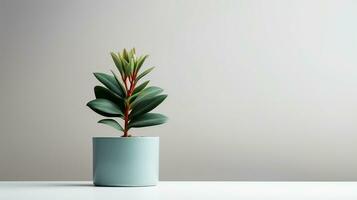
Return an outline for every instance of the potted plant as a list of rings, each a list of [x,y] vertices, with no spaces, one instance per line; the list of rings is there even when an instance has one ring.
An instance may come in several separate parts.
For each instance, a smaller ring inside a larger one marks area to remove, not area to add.
[[[154,86],[148,86],[149,81],[141,81],[143,77],[152,71],[154,67],[142,71],[142,66],[148,55],[137,57],[134,49],[127,51],[125,48],[122,52],[110,54],[118,71],[116,74],[113,70],[111,75],[100,73],[94,73],[94,75],[104,86],[95,86],[94,91],[95,95],[95,99],[87,103],[87,106],[97,113],[108,118],[103,119],[97,122],[110,126],[123,133],[121,137],[93,137],[93,180],[95,185],[104,186],[145,186],[156,185],[158,181],[159,165],[159,137],[133,137],[129,132],[130,129],[158,125],[167,122],[167,117],[161,114],[150,112],[165,100],[168,95],[162,93],[164,89]],[[121,125],[115,118],[119,119],[123,124]]]

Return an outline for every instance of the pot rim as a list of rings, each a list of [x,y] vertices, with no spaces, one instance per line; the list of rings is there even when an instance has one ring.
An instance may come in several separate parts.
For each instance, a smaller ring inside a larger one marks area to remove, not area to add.
[[[149,139],[150,138],[159,138],[159,136],[139,136],[123,137],[118,136],[116,137],[109,137],[111,136],[105,137],[106,136],[102,137],[92,137],[92,139],[134,139],[143,138],[141,139],[145,138]]]

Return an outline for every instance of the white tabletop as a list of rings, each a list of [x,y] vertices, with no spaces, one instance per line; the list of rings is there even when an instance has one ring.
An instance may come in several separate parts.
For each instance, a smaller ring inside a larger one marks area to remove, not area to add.
[[[0,182],[0,200],[20,200],[24,199],[29,200],[63,200],[67,199],[86,200],[94,200],[98,199],[109,200],[139,200],[143,199],[148,200],[154,200],[159,199],[163,200],[188,199],[193,199],[197,200],[210,199],[228,200],[232,199],[237,200],[300,200],[357,200],[357,182],[210,182],[194,181],[190,182],[182,181],[178,182],[174,181],[164,182],[160,182],[158,186],[152,187],[94,187],[91,182],[83,182],[73,181],[60,182],[56,181],[54,182]]]

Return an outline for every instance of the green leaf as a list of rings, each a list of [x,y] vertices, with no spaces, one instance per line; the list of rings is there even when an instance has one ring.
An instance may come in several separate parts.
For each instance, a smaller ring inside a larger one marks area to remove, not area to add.
[[[159,94],[163,92],[163,89],[162,89],[158,87],[152,86],[143,90],[139,93],[138,94],[134,101],[133,101],[131,105],[133,108],[139,103],[143,101]]]
[[[95,96],[98,99],[105,99],[109,100],[114,103],[118,105],[120,108],[123,113],[125,109],[124,104],[124,100],[119,96],[112,92],[106,88],[101,86],[95,86],[94,90]]]
[[[136,78],[136,83],[138,81],[143,77],[149,73],[155,68],[153,67],[152,67],[148,69],[143,72]]]
[[[142,56],[138,57],[140,58],[136,58],[135,56],[134,61],[134,70],[132,71],[137,72],[137,68],[138,66],[139,60],[142,59]]]
[[[133,95],[136,94],[141,91],[147,86],[150,81],[148,81],[150,80],[146,81],[135,88],[133,92]]]
[[[136,127],[136,128],[143,127],[152,126],[162,124],[166,122],[168,118],[165,116],[161,114],[155,113],[147,113],[132,119],[129,124],[128,123],[129,128]]]
[[[129,55],[126,49],[124,47],[123,53],[124,54],[122,54],[124,59],[128,62],[129,62]]]
[[[136,71],[139,72],[139,71],[147,57],[149,56],[147,55],[144,56],[139,58],[138,62],[137,63]]]
[[[99,114],[104,116],[111,117],[117,116],[118,117],[123,116],[123,112],[121,111],[120,107],[111,101],[106,99],[96,99],[87,103],[87,106],[91,108],[91,109]]]
[[[104,85],[110,90],[118,95],[123,98],[125,97],[125,93],[123,93],[114,76],[108,75],[109,74],[99,73],[94,73],[94,76]]]
[[[134,70],[134,67],[135,63],[133,58],[130,58],[129,67],[128,66],[129,72],[129,77],[131,75]]]
[[[160,104],[166,99],[167,95],[158,95],[160,96],[156,96],[149,99],[147,99],[137,104],[136,107],[133,108],[130,114],[130,117],[131,119],[142,114],[149,112],[155,108]]]
[[[111,119],[103,119],[97,122],[100,123],[105,124],[114,128],[120,131],[124,131],[124,130],[120,124],[115,120]]]
[[[136,54],[135,56],[136,52],[135,54],[135,48],[132,48],[129,53],[130,58],[132,58],[135,62],[136,58]]]
[[[127,77],[130,76],[131,72],[130,71],[130,63],[128,63],[128,62],[124,60],[124,65],[123,66],[124,72]]]
[[[147,85],[150,81],[145,81],[145,82],[141,84],[137,87],[135,88],[132,94],[128,99],[129,103],[132,103],[140,93]]]
[[[127,93],[125,88],[122,84],[120,80],[120,76],[119,78],[113,71],[111,71],[115,79],[117,84],[118,84],[121,91],[121,93],[125,94],[122,96],[126,97],[126,93]]]
[[[124,68],[124,65],[129,63],[129,61],[127,61],[124,57],[124,55],[119,52],[118,55],[119,58],[122,62]]]
[[[111,52],[111,55],[114,62],[121,75],[125,74],[124,73],[122,63],[120,59],[119,58],[115,53]]]
[[[124,77],[127,76],[129,76],[129,73],[128,68],[129,62],[125,59],[123,55],[119,53],[118,56],[122,63],[123,73],[124,71]]]

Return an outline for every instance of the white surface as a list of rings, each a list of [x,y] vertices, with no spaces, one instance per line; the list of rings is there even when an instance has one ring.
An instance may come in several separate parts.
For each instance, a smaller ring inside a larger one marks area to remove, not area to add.
[[[20,200],[24,199],[29,200],[57,200],[71,199],[76,200],[91,200],[98,199],[109,200],[113,199],[118,200],[153,200],[160,199],[164,200],[185,199],[217,199],[228,200],[232,199],[239,200],[253,200],[257,199],[272,200],[303,200],[357,200],[357,182],[198,182],[161,182],[157,187],[94,187],[91,182],[0,182],[0,200],[11,200],[13,199]]]

